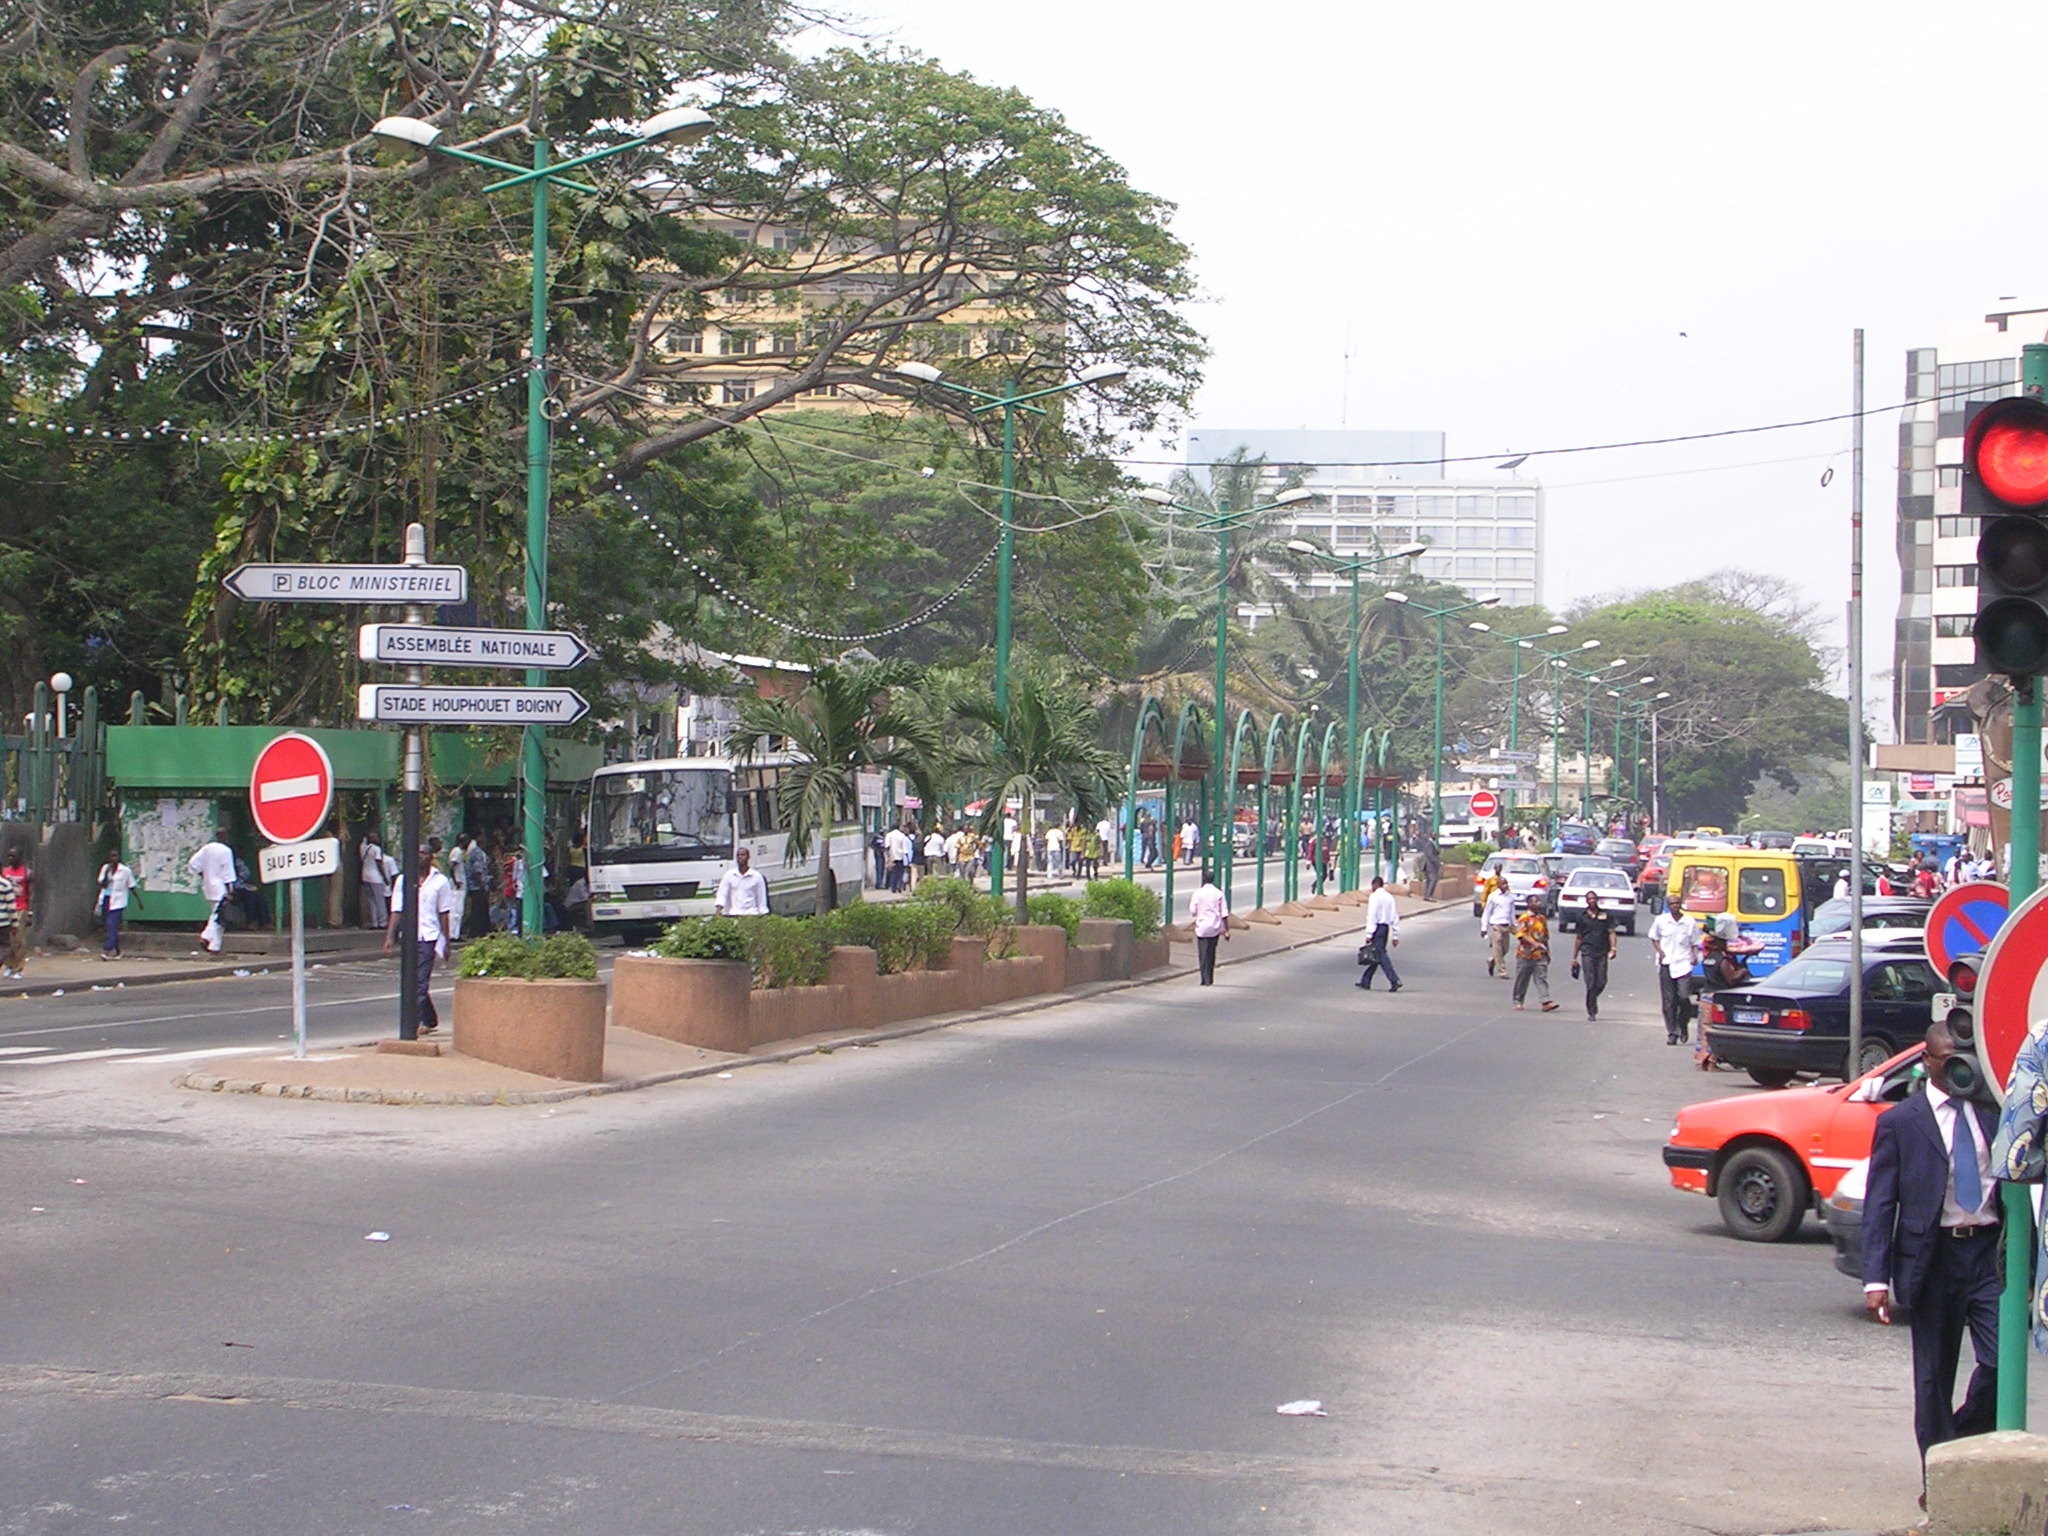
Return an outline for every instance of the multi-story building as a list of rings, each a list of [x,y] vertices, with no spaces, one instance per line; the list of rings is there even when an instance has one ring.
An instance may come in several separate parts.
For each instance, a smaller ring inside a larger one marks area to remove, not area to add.
[[[1960,492],[1964,420],[1968,403],[2017,394],[2021,348],[2048,333],[2048,304],[2009,301],[1980,320],[1942,325],[1936,346],[1907,352],[1906,399],[1899,430],[1897,521],[1900,591],[1894,642],[1894,731],[1901,743],[1947,742],[1970,728],[1959,706],[1963,693],[1983,675],[1969,631],[1977,608],[1976,520],[1961,515]]]
[[[1320,493],[1317,500],[1294,508],[1293,536],[1317,539],[1340,555],[1424,543],[1432,548],[1416,562],[1422,575],[1458,586],[1477,598],[1497,596],[1505,606],[1526,606],[1541,600],[1543,495],[1539,482],[1506,476],[1452,473],[1445,463],[1445,434],[1425,431],[1338,431],[1201,429],[1189,435],[1186,461],[1197,471],[1241,451],[1264,462],[1268,489],[1291,477]],[[1294,582],[1318,594],[1349,586],[1347,581],[1327,572]]]

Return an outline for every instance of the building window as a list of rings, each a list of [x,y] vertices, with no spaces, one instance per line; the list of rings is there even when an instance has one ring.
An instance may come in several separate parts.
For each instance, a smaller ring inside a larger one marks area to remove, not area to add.
[[[1357,547],[1369,545],[1372,541],[1374,531],[1369,525],[1354,523],[1340,523],[1334,527],[1334,544],[1339,547]]]
[[[1382,540],[1391,546],[1398,547],[1414,542],[1413,527],[1406,525],[1386,524],[1381,526],[1378,531]]]
[[[1488,557],[1468,557],[1460,556],[1455,561],[1455,577],[1460,580],[1477,579],[1490,579],[1493,574],[1493,560]]]
[[[1939,466],[1937,485],[1942,488],[1955,488],[1960,486],[1960,465]]]
[[[1983,669],[1974,664],[1937,665],[1934,669],[1934,686],[1943,689],[1955,689],[1966,688],[1984,677]]]
[[[1456,546],[1464,549],[1491,548],[1494,542],[1494,527],[1484,524],[1460,525],[1456,527]]]
[[[1533,524],[1505,524],[1497,527],[1495,533],[1495,542],[1500,548],[1534,548],[1536,543],[1536,530]]]
[[[1496,562],[1496,575],[1502,579],[1513,578],[1525,578],[1532,579],[1535,575],[1535,560],[1531,557],[1501,557]]]
[[[755,386],[752,381],[725,381],[722,386],[722,402],[728,404],[744,403],[754,398]]]
[[[1453,529],[1451,525],[1442,524],[1438,525],[1423,525],[1418,528],[1417,541],[1440,546],[1449,546],[1453,538]]]
[[[1958,537],[1977,538],[1980,532],[1980,521],[1976,516],[1940,516],[1936,520],[1936,536],[1943,538],[1954,538]]]
[[[837,384],[825,384],[810,389],[805,392],[808,396],[814,397],[837,398],[841,393],[841,387]]]
[[[1942,437],[1961,436],[1967,407],[1970,403],[2007,397],[2018,393],[2017,358],[2003,358],[1975,362],[1939,365],[1938,371],[1940,400],[1938,435]]]
[[[1965,565],[1939,565],[1934,568],[1936,588],[1972,588],[1978,585],[1977,565],[1973,563]]]
[[[797,349],[797,339],[794,333],[780,332],[773,335],[772,340],[772,349],[774,353],[785,355],[794,354]]]
[[[1461,518],[1473,518],[1492,515],[1490,499],[1474,495],[1459,495],[1456,499],[1456,510],[1455,515]]]
[[[754,354],[757,344],[757,338],[752,332],[729,330],[722,333],[721,341],[721,354],[729,356],[745,356]]]
[[[1536,497],[1532,494],[1517,493],[1513,494],[1503,493],[1498,499],[1498,514],[1503,517],[1516,516],[1534,517],[1536,511]]]
[[[1417,509],[1420,515],[1425,516],[1449,517],[1454,515],[1453,498],[1446,496],[1418,496],[1417,501]]]
[[[1934,617],[1934,633],[1936,637],[1947,638],[1970,638],[1974,616],[1969,614],[1944,614]]]
[[[704,352],[704,333],[700,330],[671,332],[671,350],[681,353],[700,354]]]
[[[1450,557],[1433,555],[1420,558],[1418,562],[1422,574],[1432,579],[1447,579],[1453,575],[1453,562]]]

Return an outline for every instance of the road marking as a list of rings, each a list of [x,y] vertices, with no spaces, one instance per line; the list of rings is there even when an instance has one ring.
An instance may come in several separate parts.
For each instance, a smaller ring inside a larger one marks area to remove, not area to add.
[[[14,1056],[32,1054],[47,1048],[32,1046],[12,1046],[8,1047],[0,1047],[0,1056]]]
[[[111,1047],[92,1050],[42,1056],[18,1057],[0,1064],[8,1066],[21,1065],[44,1065],[147,1054],[149,1047]]]
[[[197,1019],[218,1019],[290,1012],[289,1001],[260,1007],[229,1010],[204,1010],[181,1014],[153,1015],[131,1019],[48,1027],[39,1029],[15,1029],[0,1031],[0,1036],[10,1039],[29,1039],[58,1034],[116,1029]],[[395,992],[309,1002],[308,1008],[328,1008],[396,1001],[399,994]],[[445,987],[436,986],[432,993],[437,997],[452,996],[452,983]]]
[[[279,1049],[276,1044],[258,1046],[224,1047],[168,1052],[147,1057],[148,1062],[184,1062],[215,1058],[258,1054]]]

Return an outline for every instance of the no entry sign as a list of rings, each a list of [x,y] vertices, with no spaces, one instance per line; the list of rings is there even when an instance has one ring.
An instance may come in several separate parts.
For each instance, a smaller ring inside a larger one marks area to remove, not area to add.
[[[1499,808],[1496,795],[1490,791],[1480,790],[1472,794],[1470,801],[1470,814],[1474,819],[1487,819],[1493,817]]]
[[[2048,886],[2028,897],[2002,924],[1986,950],[1978,985],[1977,1054],[1990,1082],[2002,1092],[2031,1020],[2048,1013]]]
[[[250,807],[259,831],[272,843],[296,843],[309,837],[324,824],[332,802],[333,770],[324,748],[310,738],[293,731],[270,741],[258,756],[250,779]]]
[[[1954,959],[1983,952],[2005,922],[2009,911],[2009,894],[2006,885],[1981,881],[1961,884],[1944,893],[1931,909],[1924,929],[1928,957],[1938,974],[1945,979]]]

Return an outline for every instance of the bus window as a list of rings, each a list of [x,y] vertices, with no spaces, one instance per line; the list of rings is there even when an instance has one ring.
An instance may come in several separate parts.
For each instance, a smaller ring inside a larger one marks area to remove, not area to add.
[[[591,856],[648,849],[698,856],[729,857],[730,835],[725,806],[727,776],[723,770],[672,769],[600,774],[593,781],[589,819]]]
[[[783,772],[779,765],[744,766],[735,771],[739,834],[743,838],[765,835],[781,828],[776,793]]]
[[[1785,874],[1782,869],[1767,867],[1753,867],[1740,870],[1738,878],[1738,904],[1740,912],[1752,914],[1767,914],[1774,917],[1785,915],[1788,909]]]
[[[1692,865],[1686,869],[1684,887],[1681,898],[1682,910],[1695,913],[1725,913],[1728,906],[1728,871],[1724,866]]]

